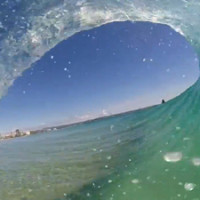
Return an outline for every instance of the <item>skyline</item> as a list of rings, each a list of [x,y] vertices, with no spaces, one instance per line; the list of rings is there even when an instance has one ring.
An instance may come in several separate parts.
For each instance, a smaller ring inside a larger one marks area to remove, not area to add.
[[[198,76],[198,61],[194,51],[182,36],[165,25],[161,25],[149,23],[138,23],[123,22],[108,24],[91,30],[78,33],[59,44],[46,54],[20,77],[16,80],[6,96],[0,101],[0,124],[4,124],[0,128],[0,132],[6,132],[19,128],[20,129],[51,125],[53,123],[71,123],[77,121],[123,112],[160,103],[163,98],[167,100],[176,96],[194,83]],[[190,66],[192,62],[195,66]]]

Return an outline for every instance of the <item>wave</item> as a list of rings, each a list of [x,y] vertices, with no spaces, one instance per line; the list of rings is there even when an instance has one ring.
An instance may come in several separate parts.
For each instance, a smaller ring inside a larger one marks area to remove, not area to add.
[[[91,199],[100,200],[109,199],[118,200],[125,199],[130,200],[134,195],[134,199],[149,200],[172,199],[198,199],[200,194],[199,189],[199,183],[200,175],[199,170],[200,162],[199,145],[200,137],[199,116],[200,112],[199,107],[199,97],[200,81],[197,81],[195,85],[188,89],[186,92],[165,104],[88,122],[72,126],[52,132],[23,137],[5,141],[1,143],[0,148],[1,165],[0,170],[1,179],[0,186],[0,198],[6,200],[11,199],[15,200],[24,199],[43,200],[47,199],[58,200],[82,200]]]
[[[0,24],[0,96],[4,95],[9,87],[13,84],[14,80],[21,75],[23,71],[30,67],[35,62],[41,58],[44,54],[60,42],[65,39],[80,31],[93,28],[109,22],[130,20],[131,21],[148,21],[156,23],[167,24],[185,37],[196,50],[200,56],[200,30],[199,26],[200,10],[200,3],[196,0],[189,1],[185,0],[174,0],[173,2],[169,0],[162,1],[152,0],[111,0],[107,1],[89,0],[64,0],[60,1],[54,0],[42,0],[38,2],[34,0],[26,1],[21,0],[15,1],[7,1],[5,0],[1,3],[0,12],[1,19]]]
[[[195,84],[181,95],[165,104],[103,121],[89,125],[84,133],[83,127],[80,128],[86,136],[80,145],[79,134],[72,135],[72,139],[76,141],[81,150],[68,155],[73,160],[72,154],[81,156],[80,168],[72,162],[75,172],[71,173],[69,180],[73,185],[75,176],[79,188],[86,184],[84,188],[62,199],[129,199],[133,197],[144,200],[163,199],[199,199],[199,188],[195,189],[198,185],[200,177],[199,169],[200,163],[199,145],[200,137],[199,117],[200,113],[200,79]],[[1,19],[0,26],[0,96],[4,95],[15,79],[19,76],[35,62],[41,58],[46,52],[63,40],[80,31],[93,28],[109,22],[130,20],[131,21],[148,21],[156,23],[167,24],[186,38],[200,57],[200,2],[196,0],[112,0],[63,0],[59,2],[55,0],[26,1],[20,0],[10,2],[5,0],[1,3],[0,12]],[[33,150],[24,142],[16,143],[22,150],[16,155],[24,155],[31,164],[22,165],[14,153],[16,149],[10,145],[8,150],[4,144],[6,160],[5,167],[0,173],[9,170],[9,175],[3,177],[1,188],[4,193],[0,194],[18,199],[22,197],[21,190],[33,199],[41,199],[40,192],[47,194],[53,192],[47,188],[50,178],[55,190],[64,191],[56,181],[57,176],[65,185],[66,177],[62,176],[67,163],[56,160],[64,157],[66,152],[71,153],[70,148],[60,153],[59,147],[65,148],[66,143],[60,144],[57,149],[57,140],[53,139],[50,145],[47,140],[38,140],[38,144],[43,143],[41,152],[35,148],[33,158],[23,149]],[[89,167],[84,159],[88,152],[88,144],[93,145],[106,146],[107,152],[101,156],[99,152],[90,158]],[[111,152],[114,159],[112,171],[101,179],[94,180],[93,172],[104,170]],[[41,173],[46,182],[41,182],[40,189],[35,184],[38,173]],[[40,154],[48,155],[49,159],[44,163],[40,161]],[[115,123],[113,134],[107,136],[111,130],[107,129],[111,123]],[[35,196],[29,192],[29,186],[35,188]],[[59,162],[63,171],[57,172]],[[98,138],[100,133],[104,134],[99,142]],[[51,156],[53,146],[57,150]],[[11,184],[14,176],[16,180],[15,184]],[[18,160],[10,160],[9,156],[14,158]],[[30,184],[30,176],[34,180]],[[46,146],[51,146],[47,152]],[[88,130],[95,135],[88,134]],[[38,163],[31,159],[38,159]],[[55,166],[51,159],[55,159]],[[17,183],[22,184],[19,189]],[[82,172],[83,168],[88,174]],[[80,130],[76,132],[83,134]],[[121,138],[119,142],[117,136]],[[85,184],[84,179],[88,179]]]

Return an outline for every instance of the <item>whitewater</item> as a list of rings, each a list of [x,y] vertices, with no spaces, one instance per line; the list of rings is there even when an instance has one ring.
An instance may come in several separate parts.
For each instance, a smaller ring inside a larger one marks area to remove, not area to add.
[[[30,67],[33,63],[40,59],[46,52],[65,39],[80,31],[93,28],[109,22],[130,20],[131,21],[147,21],[164,24],[168,25],[181,34],[184,35],[189,42],[196,50],[199,55],[200,33],[199,25],[200,9],[200,2],[197,0],[186,1],[188,0],[166,0],[162,1],[154,0],[126,0],[122,1],[118,0],[101,1],[95,0],[91,1],[83,0],[64,0],[60,1],[54,0],[43,0],[39,1],[31,0],[27,1],[23,0],[4,1],[1,2],[0,13],[0,30],[1,34],[0,39],[0,46],[1,50],[0,59],[0,96],[2,96],[13,83],[14,80],[21,75],[23,71]]]
[[[79,200],[83,199],[102,200],[128,200],[132,199],[149,200],[158,200],[162,199],[171,200],[181,199],[196,200],[200,199],[200,152],[199,148],[200,136],[199,118],[200,114],[200,81],[198,80],[195,84],[181,95],[165,104],[141,110],[69,127],[50,134],[40,134],[20,139],[5,141],[0,145],[0,178],[0,199],[9,200]],[[14,1],[2,1],[0,9],[0,33],[0,96],[5,95],[7,90],[20,75],[49,50],[63,40],[80,31],[93,28],[109,22],[130,20],[131,21],[147,21],[168,25],[184,36],[200,56],[200,2],[196,0],[133,0],[91,1],[87,0],[73,1],[42,0],[38,2],[34,0],[24,1],[18,0]]]

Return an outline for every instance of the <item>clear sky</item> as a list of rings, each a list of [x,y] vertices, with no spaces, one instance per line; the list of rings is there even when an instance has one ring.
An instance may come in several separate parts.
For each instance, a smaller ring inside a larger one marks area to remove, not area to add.
[[[13,130],[17,128],[24,129],[78,121],[100,116],[122,112],[160,103],[163,98],[167,100],[179,94],[192,84],[198,78],[198,61],[194,52],[184,38],[165,25],[159,25],[148,23],[140,23],[120,22],[108,24],[88,31],[83,31],[64,41],[58,45],[46,54],[19,78],[15,81],[13,86],[9,89],[8,93],[0,102],[0,132],[5,132]]]

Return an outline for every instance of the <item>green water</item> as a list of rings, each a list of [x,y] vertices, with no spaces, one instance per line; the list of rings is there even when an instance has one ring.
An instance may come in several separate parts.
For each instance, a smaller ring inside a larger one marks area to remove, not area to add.
[[[200,149],[199,101],[200,97],[199,89],[200,85],[199,80],[195,85],[179,97],[163,105],[156,107],[94,122],[71,127],[55,132],[47,133],[6,141],[1,141],[0,146],[0,200],[79,200],[83,199],[102,200],[172,200],[181,199],[196,200],[200,199],[200,169],[199,165]],[[80,31],[92,28],[114,21],[149,21],[168,25],[184,35],[200,56],[200,5],[198,0],[143,0],[75,1],[40,0],[42,1],[28,0],[30,1],[17,1],[16,12],[11,9],[10,4],[1,8],[1,17],[10,16],[8,21],[4,20],[1,24],[0,87],[0,96],[4,95],[6,90],[21,73],[39,59],[49,50],[61,41]],[[177,152],[174,157],[165,159],[170,152]],[[175,160],[178,162],[167,162],[166,160]]]
[[[0,199],[7,200],[62,200],[66,199],[71,200],[91,199],[98,200],[127,200],[135,199],[144,200],[171,200],[180,199],[197,200],[200,196],[200,164],[198,159],[200,156],[200,150],[199,145],[200,141],[199,110],[199,89],[200,85],[198,81],[193,87],[177,98],[165,104],[100,120],[73,126],[61,130],[40,134],[34,135],[27,137],[4,141],[0,142],[0,175],[1,179],[0,184]],[[179,156],[175,155],[176,162],[167,162],[166,156],[177,151]]]

